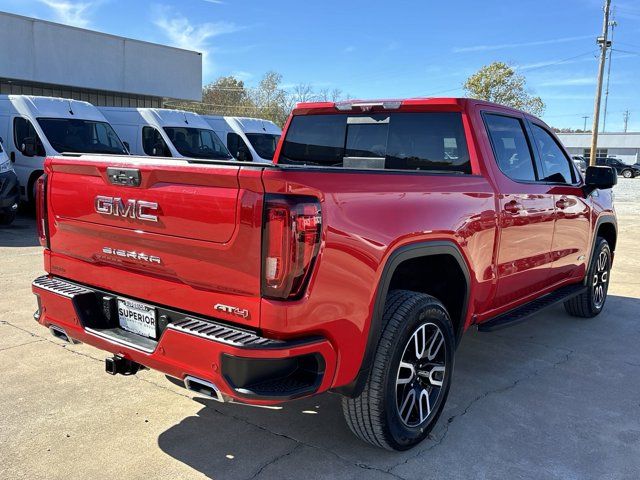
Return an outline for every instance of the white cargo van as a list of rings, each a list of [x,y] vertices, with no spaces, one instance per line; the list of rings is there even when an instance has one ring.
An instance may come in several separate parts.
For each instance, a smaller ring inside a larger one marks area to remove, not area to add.
[[[89,103],[70,99],[19,95],[0,95],[0,135],[4,140],[4,148],[8,153],[19,181],[21,198],[30,202],[34,200],[35,181],[42,174],[44,157],[64,153],[88,153],[127,154],[126,148],[98,109]]]
[[[203,115],[203,117],[224,142],[233,156],[242,161],[251,161],[261,163],[271,163],[281,134],[281,129],[272,122],[268,120],[243,117],[217,116]]]
[[[180,110],[148,108],[134,108],[100,107],[100,111],[107,119],[122,139],[128,143],[131,153],[137,155],[172,157],[180,157],[230,160],[232,157],[226,147],[203,118],[194,113]]]

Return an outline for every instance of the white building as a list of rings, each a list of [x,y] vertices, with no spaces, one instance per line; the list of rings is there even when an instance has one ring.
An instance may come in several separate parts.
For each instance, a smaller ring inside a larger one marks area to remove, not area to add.
[[[0,12],[0,94],[16,94],[61,97],[87,101],[97,106],[142,107],[162,107],[165,99],[189,100],[200,101],[202,97],[202,57],[201,53],[116,36],[22,16]]]
[[[640,132],[634,132],[630,133],[599,133],[598,137],[597,152],[597,157],[614,157],[627,164],[633,164],[640,161]],[[586,158],[590,158],[591,143],[592,133],[557,133],[558,136],[570,154],[575,155],[580,155]]]

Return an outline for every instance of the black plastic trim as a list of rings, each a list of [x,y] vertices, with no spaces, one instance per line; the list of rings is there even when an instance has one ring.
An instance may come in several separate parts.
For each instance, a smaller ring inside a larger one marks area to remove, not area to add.
[[[320,386],[325,373],[326,363],[320,353],[311,353],[281,358],[256,358],[242,357],[223,353],[221,370],[225,382],[234,390],[235,394],[242,398],[258,400],[266,400],[287,401],[314,394]],[[315,362],[315,365],[304,365],[310,361]],[[304,368],[310,366],[314,368]]]
[[[593,233],[592,242],[588,259],[587,260],[587,266],[590,265],[591,260],[593,256],[595,249],[597,246],[597,241],[598,231],[601,226],[605,224],[611,224],[616,232],[616,240],[618,235],[617,220],[615,216],[610,214],[601,214],[598,218],[595,225]],[[585,277],[583,283],[585,285],[587,285],[588,281],[587,273],[585,273]],[[613,246],[610,246],[613,255],[615,252]],[[588,272],[588,267],[586,268],[587,272]]]
[[[470,272],[462,254],[454,242],[450,241],[434,241],[430,242],[420,242],[400,247],[391,254],[386,262],[377,288],[373,314],[370,323],[366,349],[360,369],[354,380],[346,385],[333,390],[343,395],[355,397],[361,393],[365,385],[382,331],[382,320],[385,303],[392,277],[399,265],[405,261],[416,258],[438,255],[450,255],[457,261],[465,278],[466,288],[463,306],[461,310],[462,323],[467,316],[470,288]],[[456,331],[456,338],[459,343],[461,332]]]
[[[513,326],[526,320],[545,309],[570,299],[585,292],[587,288],[581,283],[564,286],[515,308],[481,323],[478,326],[478,331],[483,332],[490,332]]]

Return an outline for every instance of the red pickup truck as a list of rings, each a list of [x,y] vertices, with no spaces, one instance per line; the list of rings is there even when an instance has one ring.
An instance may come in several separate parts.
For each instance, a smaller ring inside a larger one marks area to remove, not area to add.
[[[38,186],[38,226],[47,274],[32,283],[38,303],[35,319],[63,340],[83,342],[114,354],[105,362],[108,373],[134,374],[141,368],[158,369],[190,389],[218,400],[267,405],[328,391],[341,394],[347,424],[358,437],[377,446],[402,451],[425,439],[442,411],[452,380],[455,350],[464,332],[474,325],[483,332],[513,324],[550,305],[563,301],[570,315],[593,318],[604,306],[617,235],[612,190],[617,175],[608,167],[590,167],[583,178],[552,131],[540,119],[516,110],[476,100],[447,98],[299,104],[289,117],[273,165],[191,159],[85,155],[48,158]]]

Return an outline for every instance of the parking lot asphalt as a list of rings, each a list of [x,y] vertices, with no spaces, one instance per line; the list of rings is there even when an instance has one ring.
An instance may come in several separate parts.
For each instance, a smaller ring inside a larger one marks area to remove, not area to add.
[[[42,251],[36,240],[34,218],[22,214],[13,226],[0,229],[0,479],[204,478],[233,479],[361,478],[374,479],[482,478],[637,479],[640,475],[640,264],[640,179],[621,180],[615,190],[619,220],[619,240],[607,303],[601,316],[588,320],[569,317],[561,306],[552,308],[519,325],[493,333],[467,332],[458,351],[451,394],[444,412],[429,440],[409,452],[393,453],[369,447],[352,436],[342,418],[339,396],[329,394],[290,403],[276,410],[232,404],[222,404],[199,398],[172,384],[157,372],[144,371],[131,378],[104,374],[104,353],[86,345],[65,345],[32,319],[36,304],[29,284],[42,273]]]

